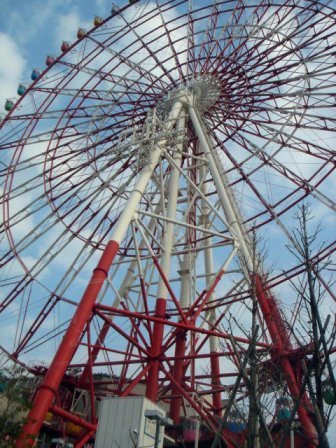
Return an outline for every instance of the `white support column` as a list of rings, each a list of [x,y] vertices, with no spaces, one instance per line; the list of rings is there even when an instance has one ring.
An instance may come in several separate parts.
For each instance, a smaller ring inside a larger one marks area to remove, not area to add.
[[[120,302],[119,297],[120,297],[123,298],[127,293],[133,284],[138,278],[138,274],[137,269],[138,260],[136,256],[131,262],[126,272],[119,288],[119,296],[117,296],[111,307],[117,308],[119,306]],[[147,227],[149,231],[151,231],[156,221],[156,217],[151,217],[151,218]],[[138,249],[145,247],[145,241],[143,237],[142,237],[137,245]],[[159,205],[156,205],[155,213],[159,211]],[[111,316],[111,320],[113,320],[113,316]]]
[[[171,256],[174,240],[174,230],[175,226],[173,222],[167,221],[165,227],[162,240],[162,246],[164,250],[164,253],[161,260],[161,268],[167,279],[169,279],[171,260]],[[166,215],[168,219],[175,220],[176,214],[180,174],[178,169],[174,166],[171,166],[171,172],[168,190],[168,196],[167,211]],[[167,288],[162,278],[160,278],[158,289],[157,297],[163,299],[167,299]],[[183,142],[177,144],[177,150],[174,154],[174,160],[177,166],[181,166]],[[177,130],[182,131],[185,127],[185,112],[181,109],[177,122]]]
[[[253,263],[250,251],[248,246],[246,243],[246,238],[239,222],[239,218],[236,214],[229,198],[229,196],[224,185],[213,157],[211,143],[203,129],[199,118],[192,103],[192,98],[188,101],[189,110],[189,114],[195,129],[197,136],[204,151],[205,156],[207,160],[210,172],[214,181],[218,195],[226,214],[229,224],[234,232],[239,244],[239,248],[247,267],[248,271],[253,272]]]
[[[210,235],[207,239],[207,244],[204,250],[204,260],[206,279],[206,287],[208,291],[213,281],[214,266],[213,268],[213,257],[211,245],[212,245],[212,239]],[[206,201],[202,198],[202,224],[204,228],[209,228],[209,219],[210,209]],[[215,324],[216,318],[215,309],[211,309],[207,314],[207,319],[209,322],[209,330],[213,330],[213,325]],[[209,336],[210,352],[217,352],[219,342],[217,337]],[[207,185],[204,181],[200,188],[205,197],[208,192]],[[200,177],[205,179],[205,167],[201,165],[200,170]],[[209,297],[209,301],[216,299],[215,298],[215,292]]]
[[[220,373],[220,361],[218,356],[212,356],[210,360],[210,366],[214,391],[212,395],[212,401],[216,415],[220,416],[221,414],[222,401],[220,389],[221,388]],[[212,242],[212,238],[210,237],[207,242],[207,247],[204,248],[204,260],[206,279],[206,289],[209,290],[213,282],[214,269],[212,247],[211,249]],[[210,224],[209,216],[210,212],[210,208],[207,201],[203,197],[201,202],[202,212],[202,223],[205,228],[209,228]],[[216,316],[215,307],[206,312],[209,330],[215,330]],[[218,352],[219,346],[219,339],[212,335],[209,338],[209,342],[210,354],[214,355]],[[200,177],[205,180],[206,176],[206,168],[204,165],[200,167]],[[201,186],[201,190],[206,198],[208,191],[207,185],[204,181]],[[213,292],[208,300],[215,300],[215,293]]]
[[[156,321],[153,326],[153,340],[151,353],[153,358],[150,361],[150,369],[148,375],[148,380],[146,390],[146,397],[153,401],[157,401],[158,397],[159,369],[159,356],[162,348],[162,344],[164,333],[164,324]],[[174,161],[176,165],[170,165],[171,171],[168,189],[167,210],[166,215],[168,219],[175,219],[176,213],[180,172],[178,168],[181,164],[182,156],[183,142],[177,144],[177,150],[174,154]],[[174,232],[175,224],[167,220],[162,239],[162,245],[164,252],[161,259],[161,270],[168,281],[169,279],[171,260],[171,256],[174,240]],[[167,297],[168,293],[166,285],[162,277],[160,276],[158,286],[155,310],[155,316],[161,318],[165,318]],[[177,130],[180,131],[185,128],[185,113],[180,108],[177,126]],[[182,344],[181,350],[184,348]],[[163,190],[162,194],[166,193]],[[161,213],[164,214],[164,209]]]
[[[182,309],[190,307],[191,301],[191,290],[190,286],[191,270],[192,259],[194,258],[194,254],[193,254],[188,251],[186,251],[183,256],[182,266],[179,272],[181,277],[180,298],[180,304]],[[185,232],[188,233],[188,230]]]
[[[159,160],[161,154],[165,147],[166,141],[165,139],[158,143],[151,155],[151,160],[149,165],[143,168],[125,207],[112,231],[112,234],[110,240],[117,242],[120,246],[120,244],[124,238],[130,223],[134,216],[136,209],[155,168]],[[172,128],[178,118],[181,111],[182,105],[180,101],[176,101],[173,105],[168,117],[166,131],[169,132]]]

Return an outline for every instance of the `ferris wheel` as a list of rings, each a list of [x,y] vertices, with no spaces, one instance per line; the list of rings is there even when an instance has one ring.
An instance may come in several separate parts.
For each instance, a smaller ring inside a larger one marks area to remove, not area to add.
[[[335,269],[335,161],[336,12],[331,2],[242,0],[205,2],[174,0],[153,2],[133,1],[112,9],[109,18],[95,17],[92,30],[79,29],[75,43],[63,42],[59,56],[47,55],[45,69],[32,69],[31,82],[18,85],[18,100],[8,98],[0,128],[2,212],[0,263],[2,348],[12,360],[25,364],[42,380],[18,446],[32,446],[34,438],[49,413],[81,428],[77,435],[68,431],[80,448],[94,435],[97,427],[96,407],[103,396],[143,395],[161,405],[176,425],[196,417],[207,427],[204,438],[231,447],[252,441],[258,433],[267,446],[282,446],[294,434],[297,446],[327,446],[325,433],[336,398],[336,387],[333,370],[335,355],[335,294],[332,289]],[[322,231],[314,234],[312,216],[322,223]]]

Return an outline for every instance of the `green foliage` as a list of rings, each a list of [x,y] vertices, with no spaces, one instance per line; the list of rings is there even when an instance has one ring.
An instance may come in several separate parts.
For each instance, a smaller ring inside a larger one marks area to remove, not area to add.
[[[29,390],[26,386],[27,384],[27,372],[21,367],[15,366],[2,369],[0,372],[0,432],[1,448],[9,448],[14,447],[15,441],[25,421],[25,417],[27,412],[30,407],[30,398]]]

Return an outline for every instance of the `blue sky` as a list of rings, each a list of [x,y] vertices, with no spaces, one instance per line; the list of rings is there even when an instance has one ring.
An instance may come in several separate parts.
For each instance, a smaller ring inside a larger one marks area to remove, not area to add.
[[[106,0],[89,1],[81,0],[35,0],[28,2],[24,0],[2,0],[1,4],[0,27],[0,103],[2,109],[5,98],[16,96],[16,89],[19,82],[30,82],[31,69],[37,67],[45,68],[45,59],[48,54],[57,56],[60,52],[60,46],[63,40],[71,42],[75,40],[78,27],[91,28],[95,14],[104,17],[109,15],[111,7],[111,2]],[[126,3],[116,0],[114,4],[119,5]]]
[[[15,97],[17,86],[20,82],[31,83],[30,77],[32,68],[45,68],[45,59],[47,55],[57,56],[60,52],[60,47],[63,40],[72,42],[76,40],[77,27],[89,28],[92,26],[94,15],[105,17],[110,15],[111,2],[107,0],[88,1],[72,0],[33,0],[29,2],[22,0],[1,0],[0,31],[0,107],[2,112],[5,99]],[[283,234],[277,239],[280,230],[274,225],[272,237],[272,246],[273,252],[270,253],[269,264],[278,264],[279,259],[285,264],[287,256],[283,249]],[[328,209],[325,215],[324,225],[327,229],[328,237],[332,236],[335,220]],[[283,220],[289,227],[293,226],[293,214],[289,213]],[[116,5],[124,5],[125,1],[121,2],[115,1]],[[284,288],[282,292],[284,296],[289,291]]]
[[[105,0],[90,1],[78,0],[34,0],[29,2],[22,0],[2,0],[1,4],[0,29],[0,114],[6,98],[17,98],[16,90],[19,83],[31,83],[30,76],[33,68],[45,69],[45,60],[47,55],[57,56],[60,52],[60,47],[63,40],[72,42],[76,40],[77,27],[82,27],[88,29],[92,27],[94,16],[98,15],[104,17],[109,16],[112,2]],[[286,264],[287,254],[283,247],[283,235],[276,225],[272,225],[272,244],[269,256],[269,265],[279,265],[279,260]],[[323,224],[326,234],[326,240],[332,237],[335,223],[334,213],[322,205],[319,216],[324,218]],[[289,228],[293,227],[293,214],[290,210],[283,218],[283,222]],[[115,5],[123,5],[127,2],[115,1]],[[327,185],[329,191],[324,190],[328,195],[332,184]],[[282,178],[273,180],[275,184],[280,182]],[[308,165],[302,165],[304,170]],[[287,156],[286,163],[290,162]],[[318,214],[315,207],[314,212]]]

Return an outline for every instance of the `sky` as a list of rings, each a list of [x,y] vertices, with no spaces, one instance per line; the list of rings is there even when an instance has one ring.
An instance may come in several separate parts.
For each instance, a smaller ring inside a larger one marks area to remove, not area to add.
[[[110,14],[111,2],[107,0],[88,1],[84,0],[33,0],[29,2],[25,0],[1,0],[0,30],[0,111],[6,99],[16,97],[16,90],[19,83],[31,83],[30,76],[33,68],[45,69],[45,60],[48,55],[57,56],[60,52],[61,41],[75,41],[78,27],[82,27],[88,29],[92,27],[93,20],[95,15],[105,17]],[[126,2],[115,1],[115,5],[122,5]]]
[[[107,0],[88,1],[82,0],[35,0],[28,2],[24,0],[1,0],[0,31],[0,100],[1,108],[7,98],[15,97],[18,83],[30,82],[30,76],[32,68],[45,67],[45,58],[50,54],[56,56],[60,53],[60,47],[63,40],[71,42],[75,40],[78,27],[91,28],[95,15],[105,17],[110,14],[111,2]],[[126,3],[118,1],[113,2],[117,5]]]

